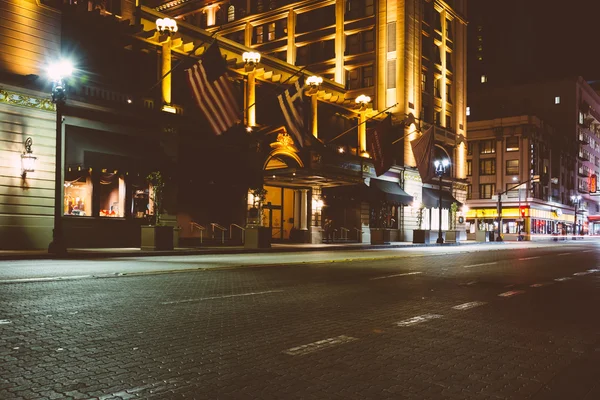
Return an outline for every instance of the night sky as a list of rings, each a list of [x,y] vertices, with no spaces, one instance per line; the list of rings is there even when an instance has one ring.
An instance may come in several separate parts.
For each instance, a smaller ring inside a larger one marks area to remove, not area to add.
[[[522,83],[581,75],[588,81],[600,79],[600,52],[598,48],[600,33],[597,22],[600,15],[600,0],[549,1],[535,0],[471,0],[468,4],[469,36],[469,46],[474,45],[476,38],[475,27],[482,21],[485,28],[485,40],[486,62],[490,63],[488,69],[494,69],[498,75],[496,82],[509,83]],[[469,53],[470,73],[475,71],[473,58],[475,51]]]

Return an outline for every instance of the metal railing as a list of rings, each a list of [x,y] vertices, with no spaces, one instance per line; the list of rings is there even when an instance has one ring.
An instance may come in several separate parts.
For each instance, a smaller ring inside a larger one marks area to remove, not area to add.
[[[340,227],[341,233],[340,239],[343,240],[348,240],[348,235],[349,229],[348,229],[344,227]]]
[[[220,230],[221,232],[221,243],[224,244],[225,236],[225,232],[228,229],[216,223],[210,223],[210,224],[212,227],[212,237],[214,240],[215,236],[215,228]]]
[[[190,222],[191,230],[192,234],[195,228],[196,229],[200,231],[200,242],[202,245],[203,239],[203,231],[207,229],[206,228],[193,221]]]
[[[362,230],[355,227],[353,227],[353,230],[356,231],[357,238],[357,242],[359,242],[359,244],[362,240],[362,236],[363,232]]]
[[[230,225],[230,240],[232,239],[233,231],[233,229],[234,227],[240,229],[241,233],[242,243],[245,243],[245,228],[239,225],[233,223],[231,224]]]

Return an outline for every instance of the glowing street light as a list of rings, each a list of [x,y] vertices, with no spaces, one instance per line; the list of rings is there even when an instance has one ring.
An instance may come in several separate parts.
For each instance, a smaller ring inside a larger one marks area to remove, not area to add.
[[[163,18],[160,18],[155,21],[156,25],[157,31],[163,34],[167,33],[165,34],[171,35],[177,32],[178,30],[177,22],[173,19],[167,18],[161,19]]]

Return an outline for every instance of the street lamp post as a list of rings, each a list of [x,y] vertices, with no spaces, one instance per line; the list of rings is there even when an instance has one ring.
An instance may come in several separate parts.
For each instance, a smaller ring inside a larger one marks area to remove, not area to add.
[[[55,105],[56,109],[56,129],[55,152],[55,190],[54,217],[53,238],[48,248],[48,252],[55,255],[65,255],[67,252],[66,244],[64,240],[62,225],[63,205],[62,191],[63,187],[63,178],[62,174],[63,170],[62,159],[62,129],[63,107],[66,101],[66,87],[64,79],[69,77],[72,73],[73,67],[68,61],[63,61],[52,65],[48,69],[48,74],[52,82],[52,101]]]
[[[577,235],[579,234],[578,217],[578,206],[581,200],[581,195],[571,195],[571,200],[573,203],[575,207],[574,218],[574,232],[573,239],[575,240]]]
[[[436,242],[438,244],[443,244],[444,242],[442,231],[442,197],[443,193],[442,188],[442,177],[450,163],[448,159],[445,158],[441,160],[434,160],[435,171],[439,178],[439,222],[438,220],[439,225],[438,238]]]

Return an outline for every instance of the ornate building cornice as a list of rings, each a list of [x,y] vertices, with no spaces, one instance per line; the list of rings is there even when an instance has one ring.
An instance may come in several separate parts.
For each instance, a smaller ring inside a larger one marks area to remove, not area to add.
[[[0,103],[37,109],[45,111],[56,111],[55,105],[49,98],[45,98],[29,95],[19,93],[2,89],[0,89]]]

